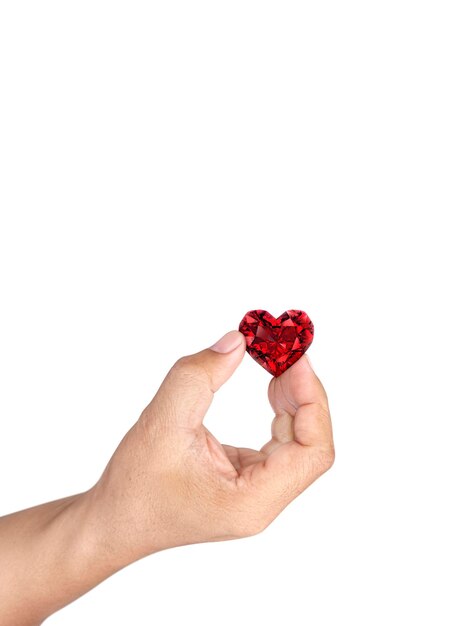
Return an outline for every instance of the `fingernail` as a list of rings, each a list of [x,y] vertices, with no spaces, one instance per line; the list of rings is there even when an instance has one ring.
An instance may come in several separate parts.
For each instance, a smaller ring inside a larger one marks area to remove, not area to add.
[[[209,348],[212,350],[219,353],[228,353],[232,351],[236,348],[241,344],[243,339],[243,335],[238,331],[231,331],[226,334],[213,345]]]

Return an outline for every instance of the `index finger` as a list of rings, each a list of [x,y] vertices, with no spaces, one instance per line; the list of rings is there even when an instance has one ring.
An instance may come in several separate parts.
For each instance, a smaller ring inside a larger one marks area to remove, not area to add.
[[[268,390],[268,396],[270,403],[276,414],[286,412],[292,415],[302,405],[316,402],[328,409],[328,400],[326,392],[321,382],[315,373],[312,367],[308,356],[304,355],[301,359],[280,376],[271,380]]]
[[[334,462],[334,448],[332,428],[327,396],[322,384],[314,372],[308,360],[304,356],[281,376],[271,381],[268,393],[271,404],[277,416],[288,415],[292,418],[291,436],[276,444],[263,462],[253,469],[252,478],[254,482],[273,492],[279,492],[291,500],[328,469]]]

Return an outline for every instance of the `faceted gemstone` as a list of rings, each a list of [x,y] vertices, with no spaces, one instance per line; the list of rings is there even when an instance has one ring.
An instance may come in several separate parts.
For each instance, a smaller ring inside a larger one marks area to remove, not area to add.
[[[280,375],[301,358],[313,341],[314,327],[308,315],[300,310],[288,310],[276,319],[269,312],[262,310],[252,310],[245,315],[240,324],[239,329],[246,338],[247,351],[258,363],[275,377]]]

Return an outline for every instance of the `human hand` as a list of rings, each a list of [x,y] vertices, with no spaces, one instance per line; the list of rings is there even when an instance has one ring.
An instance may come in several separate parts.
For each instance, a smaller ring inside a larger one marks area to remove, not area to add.
[[[180,359],[169,372],[155,396],[118,447],[98,483],[84,495],[96,535],[95,540],[106,547],[106,552],[116,568],[154,552],[179,545],[244,537],[260,532],[299,494],[331,466],[335,458],[328,402],[324,389],[305,356],[279,377],[271,379],[268,394],[275,416],[272,426],[272,438],[260,451],[223,445],[204,427],[203,420],[215,392],[229,379],[244,356],[245,340],[241,333],[232,330],[211,348]]]
[[[0,518],[0,557],[9,566],[0,568],[0,626],[38,626],[45,618],[92,588],[124,566],[153,552],[180,545],[248,536],[263,530],[288,503],[332,465],[334,452],[327,398],[305,355],[279,377],[271,380],[268,393],[275,415],[272,427],[272,438],[260,451],[221,445],[202,423],[214,393],[232,374],[243,358],[246,341],[241,333],[232,330],[210,349],[180,359],[169,372],[155,396],[118,447],[97,484],[88,491]]]

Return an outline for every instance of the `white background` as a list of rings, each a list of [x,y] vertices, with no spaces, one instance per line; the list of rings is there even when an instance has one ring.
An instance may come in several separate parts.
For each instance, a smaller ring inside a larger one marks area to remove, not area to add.
[[[153,395],[167,369],[180,356],[203,348],[237,325],[247,309],[264,308],[277,315],[289,308],[306,309],[315,323],[316,337],[309,353],[330,397],[338,456],[334,468],[291,505],[264,534],[242,541],[182,548],[155,555],[124,570],[50,619],[51,626],[93,624],[315,624],[328,625],[469,624],[469,384],[468,229],[470,152],[469,21],[468,2],[177,2],[0,2],[0,514],[88,489],[94,484],[119,441]],[[270,376],[247,356],[212,406],[206,423],[224,443],[259,446],[268,439],[272,415],[265,393]]]

